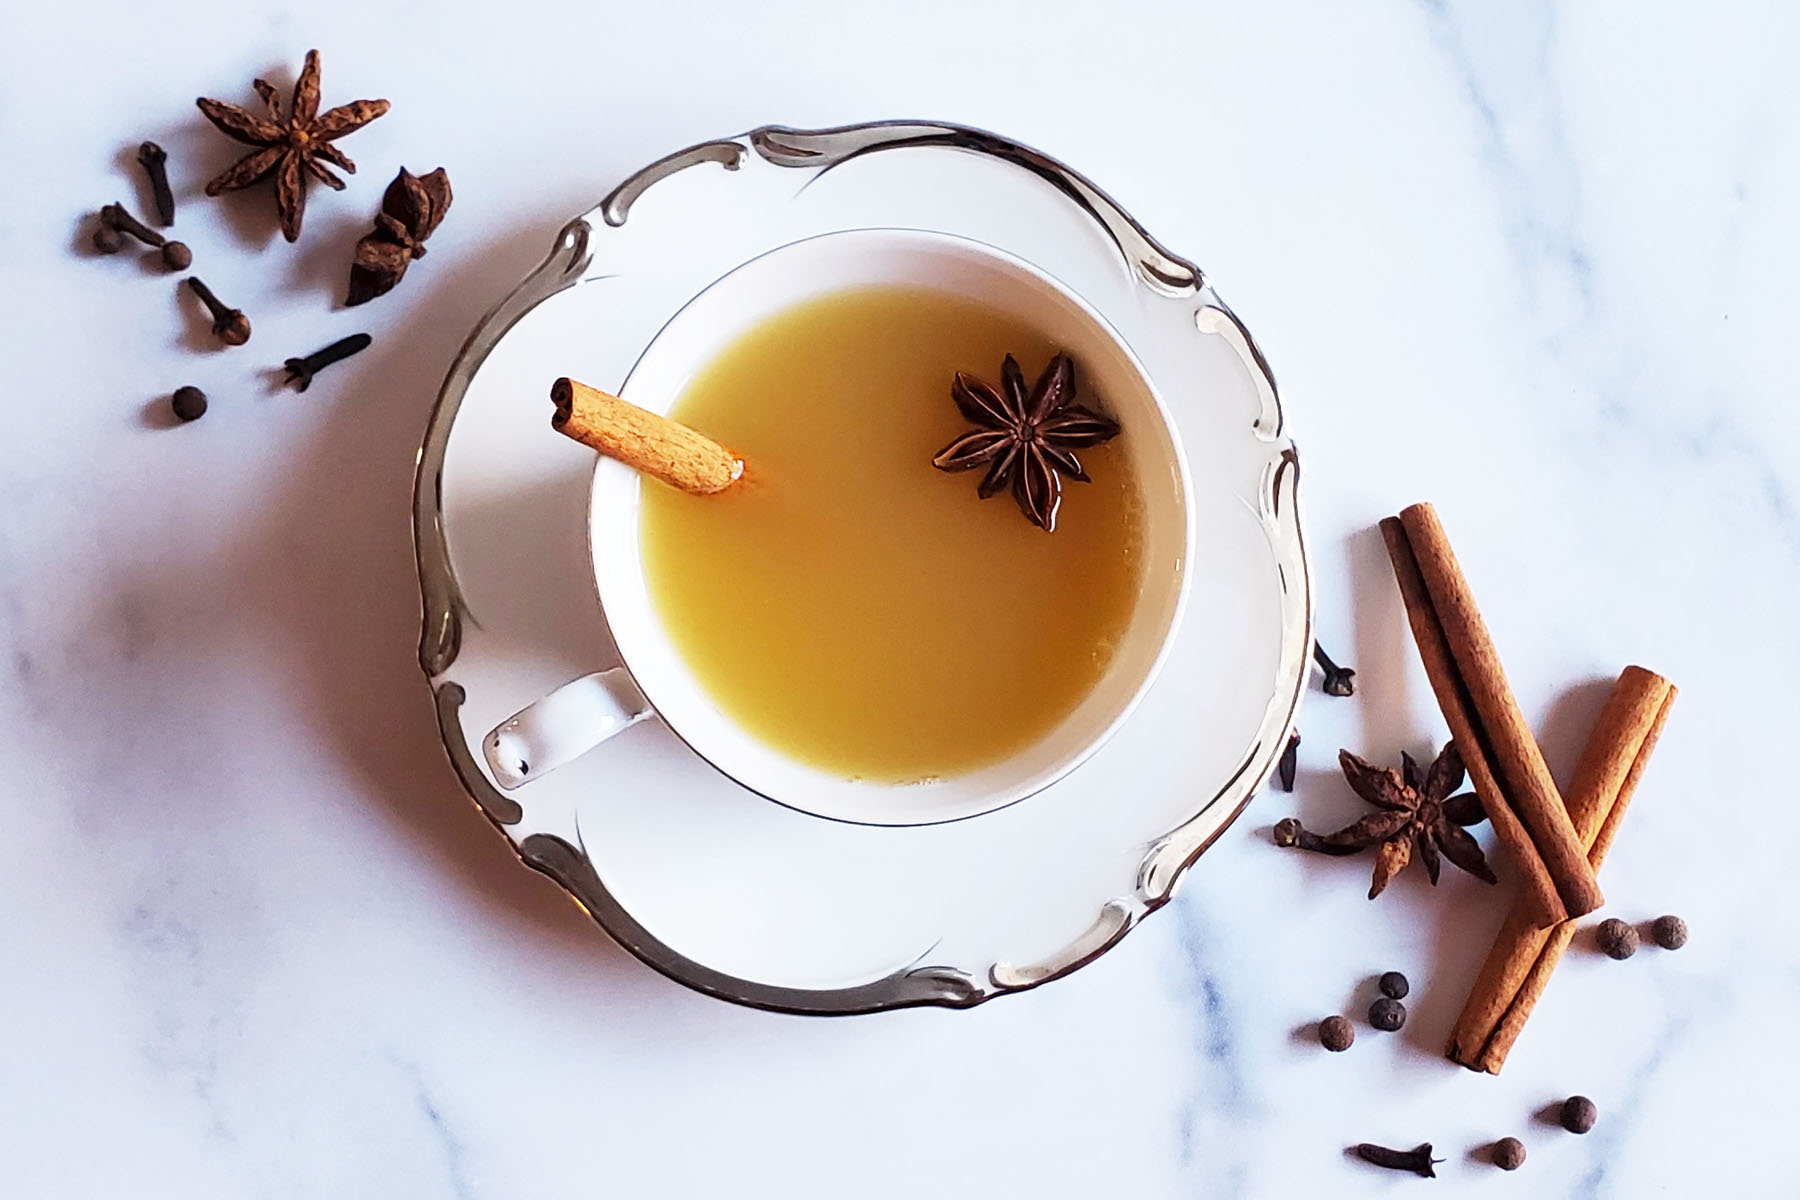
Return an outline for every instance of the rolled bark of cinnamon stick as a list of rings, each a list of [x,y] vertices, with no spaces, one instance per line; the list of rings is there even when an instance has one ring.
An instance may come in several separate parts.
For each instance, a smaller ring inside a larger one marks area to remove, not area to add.
[[[1622,672],[1583,751],[1568,796],[1568,812],[1578,836],[1588,847],[1589,865],[1597,871],[1603,861],[1665,724],[1678,689],[1662,677],[1635,665]],[[1452,1033],[1446,1055],[1469,1068],[1497,1075],[1577,930],[1574,920],[1563,921],[1548,929],[1537,927],[1526,897],[1521,894],[1505,920]]]
[[[560,432],[605,455],[682,490],[696,494],[716,493],[736,482],[743,472],[743,462],[726,448],[689,427],[639,407],[606,392],[565,377],[556,380],[550,392],[555,409],[551,425]]]
[[[1567,918],[1567,913],[1554,880],[1525,826],[1516,814],[1490,758],[1492,752],[1480,729],[1471,701],[1425,583],[1408,536],[1399,518],[1391,517],[1379,522],[1413,635],[1434,694],[1498,839],[1505,845],[1522,881],[1522,900],[1534,925],[1547,927]]]
[[[1495,769],[1513,811],[1525,828],[1553,881],[1568,917],[1580,916],[1599,908],[1604,898],[1533,734],[1508,686],[1505,672],[1435,511],[1429,504],[1415,504],[1399,515],[1426,587],[1490,753],[1489,765]]]

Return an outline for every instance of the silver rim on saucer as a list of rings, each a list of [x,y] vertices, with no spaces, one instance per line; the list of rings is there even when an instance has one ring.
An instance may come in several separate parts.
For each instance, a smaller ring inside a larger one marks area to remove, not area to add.
[[[421,446],[414,492],[414,533],[423,609],[419,662],[432,686],[442,740],[465,790],[524,863],[555,880],[622,946],[659,973],[702,992],[748,1006],[804,1014],[847,1014],[924,1005],[960,1008],[1057,979],[1098,958],[1147,915],[1168,902],[1185,871],[1242,810],[1274,765],[1294,720],[1307,674],[1312,612],[1311,575],[1299,512],[1300,459],[1288,438],[1274,376],[1247,330],[1192,264],[1168,252],[1102,191],[1080,175],[1038,151],[981,130],[939,123],[885,122],[814,131],[768,126],[736,138],[703,143],[656,161],[619,185],[600,205],[562,228],[548,257],[475,328],[446,375]],[[539,304],[589,278],[599,235],[626,225],[634,205],[654,187],[691,169],[737,171],[754,162],[794,173],[793,188],[803,190],[846,162],[912,148],[958,151],[997,161],[1054,188],[1066,205],[1111,245],[1136,288],[1181,306],[1192,333],[1224,342],[1251,380],[1257,403],[1252,433],[1266,452],[1252,503],[1275,575],[1280,643],[1265,706],[1237,761],[1155,837],[1137,846],[1135,883],[1100,903],[1090,925],[1059,950],[1021,964],[997,959],[979,970],[922,960],[848,986],[796,987],[742,977],[685,955],[650,931],[611,890],[577,836],[532,830],[519,801],[495,788],[474,753],[463,720],[467,691],[455,672],[469,629],[479,627],[452,564],[442,489],[451,434],[471,383],[500,341]]]

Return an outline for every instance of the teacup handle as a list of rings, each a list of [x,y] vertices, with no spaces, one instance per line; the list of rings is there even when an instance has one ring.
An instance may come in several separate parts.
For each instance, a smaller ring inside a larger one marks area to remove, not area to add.
[[[651,714],[653,709],[623,667],[574,679],[516,713],[483,737],[483,753],[497,783],[504,789],[513,790],[558,768]]]

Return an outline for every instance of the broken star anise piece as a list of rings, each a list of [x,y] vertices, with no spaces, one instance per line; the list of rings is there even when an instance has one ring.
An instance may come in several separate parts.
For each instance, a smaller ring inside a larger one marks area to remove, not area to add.
[[[355,164],[330,143],[383,115],[390,108],[387,100],[360,100],[319,113],[319,57],[316,49],[308,52],[285,118],[274,86],[257,78],[253,85],[269,112],[267,119],[223,101],[201,98],[195,102],[205,117],[229,137],[257,148],[205,185],[209,197],[251,186],[273,174],[283,236],[294,243],[300,234],[308,175],[336,190],[343,190],[345,182],[327,168],[326,163],[355,174]]]
[[[1339,831],[1321,837],[1304,830],[1296,822],[1279,843],[1339,855],[1379,845],[1369,898],[1374,899],[1415,856],[1422,862],[1433,885],[1438,883],[1441,857],[1490,884],[1497,881],[1475,839],[1446,815],[1445,807],[1464,780],[1465,767],[1452,741],[1422,775],[1415,761],[1403,754],[1403,771],[1376,767],[1346,750],[1339,753],[1340,765],[1349,784],[1358,795],[1378,809]]]
[[[1061,474],[1086,483],[1090,479],[1072,451],[1106,442],[1119,433],[1118,423],[1073,401],[1076,389],[1074,365],[1067,353],[1054,356],[1034,385],[1028,388],[1018,362],[1008,354],[1002,365],[1002,386],[998,391],[981,380],[957,371],[951,389],[955,404],[977,428],[956,438],[933,458],[933,466],[950,473],[988,466],[977,493],[986,499],[1010,483],[1013,495],[1025,517],[1048,532],[1054,530],[1061,499]]]
[[[352,262],[346,306],[356,306],[390,291],[404,275],[410,262],[426,254],[425,240],[434,232],[452,202],[451,186],[443,167],[419,177],[403,168],[387,189],[373,230],[358,241]]]

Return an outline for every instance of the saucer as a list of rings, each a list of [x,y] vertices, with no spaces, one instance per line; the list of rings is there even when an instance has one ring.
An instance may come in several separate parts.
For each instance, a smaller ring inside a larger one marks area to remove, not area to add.
[[[686,149],[646,167],[560,231],[549,255],[472,333],[446,377],[420,451],[413,517],[424,614],[420,652],[448,755],[468,794],[527,864],[556,880],[625,949],[668,977],[724,1000],[794,1013],[839,1014],[924,1005],[965,1007],[1056,979],[1095,959],[1170,898],[1185,871],[1242,809],[1278,759],[1303,692],[1311,634],[1311,577],[1298,509],[1299,465],[1271,373],[1249,334],[1196,267],[1165,250],[1091,182],[1039,152],[979,130],[933,123],[879,123],[814,132],[772,127]],[[819,818],[761,799],[710,767],[653,720],[512,793],[497,788],[479,751],[486,731],[557,685],[619,663],[595,599],[586,542],[593,453],[551,432],[548,383],[564,374],[616,389],[665,322],[715,280],[765,251],[826,232],[869,228],[924,229],[972,239],[1027,261],[1084,299],[1134,351],[1174,417],[1192,480],[1197,525],[1187,617],[1135,715],[1081,768],[1024,802],[978,817],[929,826],[870,826]]]

